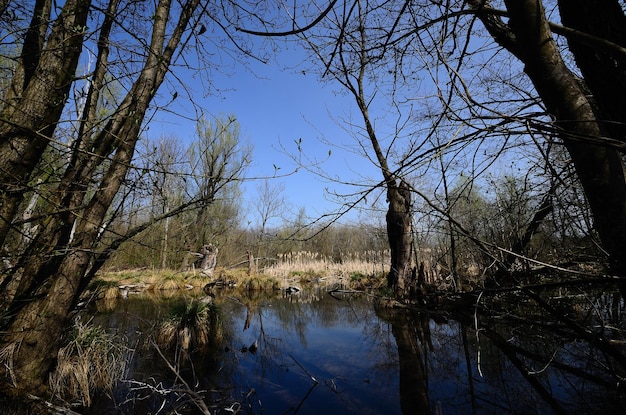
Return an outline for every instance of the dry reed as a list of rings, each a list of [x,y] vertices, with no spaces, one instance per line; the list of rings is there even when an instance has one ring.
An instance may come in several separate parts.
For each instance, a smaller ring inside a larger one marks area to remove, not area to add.
[[[0,364],[5,367],[6,375],[11,378],[11,382],[15,385],[15,375],[13,362],[13,358],[16,350],[19,349],[21,343],[13,342],[3,348],[0,352]]]
[[[389,272],[390,254],[389,250],[383,251],[372,251],[349,253],[342,254],[338,257],[331,257],[308,251],[293,252],[279,255],[279,259],[277,263],[265,268],[263,273],[269,276],[282,279],[295,275],[305,274],[323,277],[349,277],[354,274],[369,275],[381,275]]]

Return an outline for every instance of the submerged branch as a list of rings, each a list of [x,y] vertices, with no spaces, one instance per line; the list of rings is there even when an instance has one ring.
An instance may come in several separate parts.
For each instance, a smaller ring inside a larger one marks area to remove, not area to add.
[[[303,371],[315,384],[318,384],[319,382],[314,376],[310,374],[304,366],[298,362],[292,354],[289,354],[289,356]]]
[[[161,350],[155,342],[151,341],[152,345],[174,375],[180,381],[184,387],[185,391],[191,398],[193,403],[203,414],[208,415],[212,415],[205,403],[201,395],[194,391],[189,385],[181,376],[177,369],[172,365],[164,355]]]

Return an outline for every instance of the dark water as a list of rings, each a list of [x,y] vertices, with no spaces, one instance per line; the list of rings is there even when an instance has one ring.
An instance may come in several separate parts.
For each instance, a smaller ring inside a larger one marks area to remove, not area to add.
[[[184,387],[150,342],[158,322],[167,317],[172,307],[203,293],[179,295],[167,299],[140,294],[118,302],[111,310],[98,313],[94,321],[124,336],[134,350],[126,377],[112,394],[98,399],[93,413],[200,413],[183,389],[197,391],[212,413],[284,414],[471,414],[624,413],[625,403],[626,347],[621,338],[624,327],[624,303],[618,295],[600,293],[573,300],[551,294],[549,304],[542,309],[530,298],[517,295],[481,301],[478,308],[464,307],[462,311],[423,312],[378,309],[372,296],[348,294],[329,295],[323,288],[290,295],[282,293],[244,295],[236,291],[218,291],[213,303],[214,313],[210,325],[215,337],[205,350],[192,352],[189,360],[179,359],[178,371],[188,384]],[[163,354],[176,367],[177,356],[170,351]],[[588,328],[582,331],[572,321],[584,321]],[[564,321],[555,319],[551,311],[568,316]],[[255,342],[258,347],[253,353],[246,349]]]

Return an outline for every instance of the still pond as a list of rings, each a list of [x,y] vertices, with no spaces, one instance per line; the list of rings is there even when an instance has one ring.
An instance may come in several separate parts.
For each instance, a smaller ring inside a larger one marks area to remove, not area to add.
[[[624,386],[626,346],[617,340],[596,342],[597,333],[613,338],[624,329],[624,302],[618,294],[550,293],[547,306],[539,310],[536,303],[516,292],[463,307],[460,311],[419,312],[378,307],[374,297],[363,293],[329,292],[329,288],[319,287],[292,293],[248,293],[227,289],[215,291],[210,298],[203,292],[176,293],[165,297],[147,293],[132,295],[92,311],[94,322],[121,336],[130,346],[125,376],[112,392],[98,397],[92,408],[94,414],[133,414],[202,413],[193,398],[202,399],[211,414],[485,414],[620,413],[626,402]],[[159,348],[153,340],[159,324],[177,307],[197,300],[210,303],[208,325],[211,338],[207,347],[183,353]],[[575,319],[585,321],[591,329],[584,333],[569,323]],[[555,310],[573,318],[562,321],[552,318]]]

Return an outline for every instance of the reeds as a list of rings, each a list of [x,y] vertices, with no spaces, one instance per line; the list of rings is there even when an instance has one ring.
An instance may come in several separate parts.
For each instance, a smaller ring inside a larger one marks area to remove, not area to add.
[[[3,348],[0,352],[0,364],[5,367],[6,375],[10,377],[13,384],[15,384],[15,375],[13,362],[13,358],[16,350],[19,349],[20,343],[13,342]]]
[[[264,274],[278,278],[287,278],[293,276],[325,276],[348,277],[355,274],[370,275],[382,275],[388,273],[390,260],[390,251],[387,250],[383,251],[373,251],[346,253],[333,257],[322,255],[318,253],[305,251],[287,253],[279,255],[279,259],[277,263],[264,269]]]

